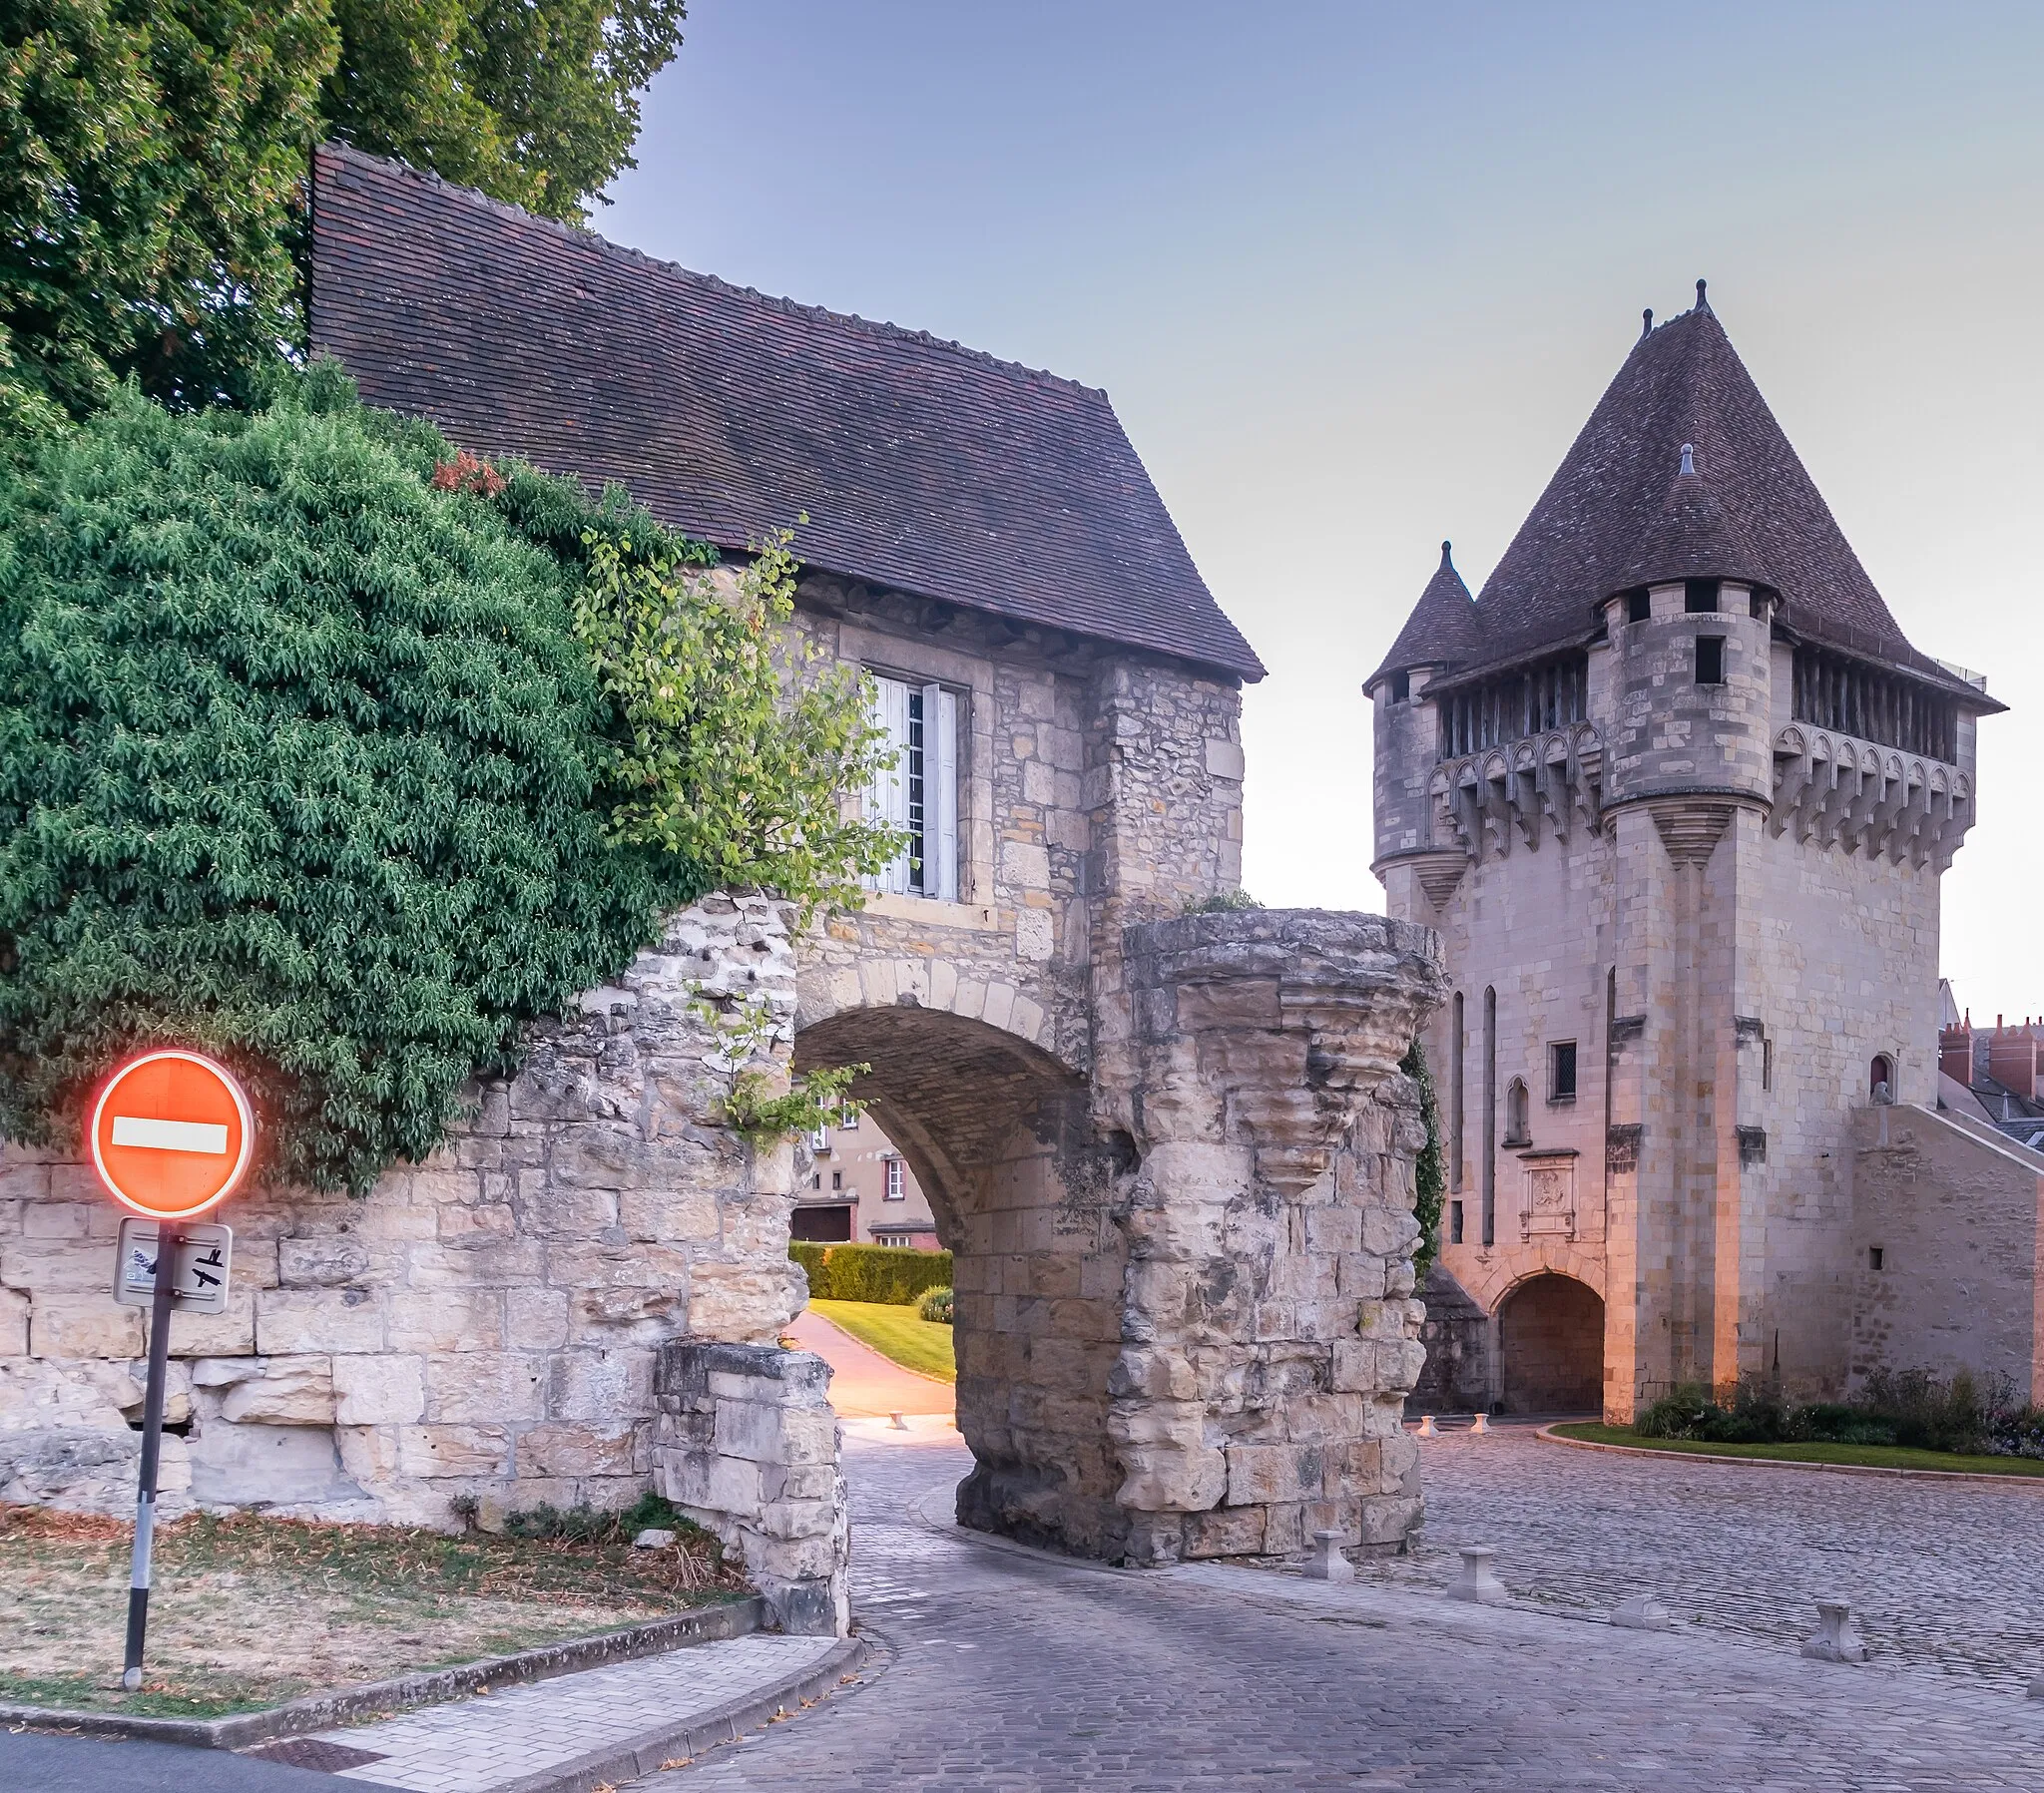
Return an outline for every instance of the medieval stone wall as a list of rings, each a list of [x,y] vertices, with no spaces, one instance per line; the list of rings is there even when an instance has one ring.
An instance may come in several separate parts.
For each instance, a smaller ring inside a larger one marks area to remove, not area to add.
[[[2002,1381],[2021,1399],[2044,1407],[2044,1156],[1980,1126],[1916,1106],[1863,1108],[1853,1115],[1851,1128],[1851,1379],[1856,1383],[1873,1371],[1928,1370],[1941,1378],[1966,1371],[1982,1383]]]
[[[804,1299],[800,1272],[785,1259],[790,1149],[757,1157],[715,1120],[725,1082],[695,995],[747,998],[791,1021],[796,973],[781,905],[714,896],[679,916],[616,985],[585,994],[576,1019],[535,1029],[525,1071],[475,1092],[476,1113],[425,1165],[393,1167],[364,1201],[256,1186],[234,1196],[220,1214],[236,1232],[231,1307],[222,1317],[173,1316],[170,1422],[190,1430],[165,1440],[166,1513],[192,1503],[255,1505],[305,1516],[447,1524],[455,1496],[503,1505],[623,1505],[647,1487],[656,1359],[664,1341],[688,1335],[768,1342]],[[8,1144],[0,1196],[0,1498],[120,1513],[133,1503],[145,1315],[111,1300],[117,1210],[87,1165]]]

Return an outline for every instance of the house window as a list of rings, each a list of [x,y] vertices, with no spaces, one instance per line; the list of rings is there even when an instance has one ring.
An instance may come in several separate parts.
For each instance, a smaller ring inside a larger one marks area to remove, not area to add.
[[[1869,1096],[1877,1100],[1891,1098],[1894,1078],[1892,1062],[1886,1054],[1874,1056],[1870,1063],[1868,1078]]]
[[[1725,638],[1718,636],[1700,636],[1696,639],[1695,681],[1700,685],[1724,683],[1724,656]]]
[[[1685,580],[1685,611],[1692,614],[1715,613],[1720,609],[1720,582],[1716,580],[1702,579]]]
[[[833,1190],[841,1190],[843,1186],[842,1170],[832,1170],[831,1175],[831,1186]]]
[[[1464,1242],[1464,1203],[1460,1200],[1452,1200],[1449,1205],[1449,1237],[1452,1244],[1460,1244]]]
[[[809,1136],[809,1142],[812,1152],[820,1156],[829,1154],[831,1150],[830,1128],[826,1126],[815,1128]]]
[[[1410,693],[1409,672],[1400,671],[1391,674],[1389,685],[1390,701],[1394,703],[1408,702]]]
[[[847,1106],[839,1111],[837,1124],[841,1130],[857,1130],[860,1121],[860,1113],[856,1108]]]
[[[1651,617],[1651,593],[1643,587],[1629,592],[1626,597],[1627,609],[1627,620],[1632,623],[1647,622]]]
[[[1549,1048],[1550,1102],[1559,1103],[1573,1102],[1577,1094],[1577,1047],[1575,1042],[1553,1043]]]
[[[878,891],[952,901],[958,899],[957,798],[957,696],[936,684],[916,684],[875,674],[872,715],[894,753],[893,767],[876,773],[866,800],[867,814],[900,831],[906,837],[894,860],[867,884]]]
[[[884,1200],[905,1201],[905,1177],[903,1160],[897,1157],[885,1158],[885,1177]]]
[[[1868,1262],[1870,1271],[1881,1272],[1884,1267],[1884,1249],[1879,1246],[1873,1246],[1868,1249]]]

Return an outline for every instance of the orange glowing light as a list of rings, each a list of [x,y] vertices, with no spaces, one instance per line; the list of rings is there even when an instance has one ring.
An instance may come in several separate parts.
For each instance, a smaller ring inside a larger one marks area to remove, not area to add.
[[[102,1089],[94,1107],[89,1134],[95,1167],[112,1195],[136,1214],[158,1219],[191,1218],[217,1205],[236,1187],[249,1165],[255,1142],[254,1114],[241,1084],[227,1068],[202,1054],[168,1048],[143,1055],[117,1070]]]

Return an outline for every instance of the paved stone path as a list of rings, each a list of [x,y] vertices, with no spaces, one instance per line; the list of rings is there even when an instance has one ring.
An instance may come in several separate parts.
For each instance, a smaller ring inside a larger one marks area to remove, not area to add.
[[[1443,1586],[1456,1566],[1455,1544],[1493,1543],[1500,1577],[1512,1591],[1571,1612],[1603,1614],[1626,1593],[1652,1590],[1675,1614],[1713,1628],[1793,1646],[1813,1629],[1813,1601],[1820,1595],[1847,1598],[1871,1644],[1887,1661],[2017,1693],[2044,1670],[2044,1479],[2004,1487],[1716,1464],[1576,1450],[1538,1439],[1528,1429],[1504,1427],[1483,1438],[1457,1432],[1422,1447],[1429,1510],[1421,1547],[1413,1558],[1379,1566],[1372,1572],[1396,1585]]]
[[[666,1723],[684,1724],[693,1716],[787,1682],[816,1664],[834,1645],[833,1639],[750,1634],[436,1705],[381,1721],[316,1734],[318,1739],[370,1754],[376,1758],[339,1771],[341,1777],[423,1793],[484,1793],[612,1745],[622,1746]]]
[[[893,1657],[886,1672],[806,1713],[637,1786],[637,1793],[1079,1788],[1117,1793],[1201,1787],[1700,1790],[1753,1793],[1791,1789],[2035,1789],[2044,1785],[2044,1704],[1898,1653],[1860,1669],[1808,1662],[1784,1642],[1693,1623],[1670,1635],[1624,1631],[1541,1610],[1454,1606],[1424,1584],[1446,1562],[1432,1556],[1341,1589],[1262,1570],[1201,1567],[1154,1574],[1100,1570],[991,1547],[929,1522],[970,1460],[955,1440],[848,1428],[846,1459],[854,1500],[854,1604]],[[1572,1574],[1578,1611],[1595,1593],[1571,1532],[1583,1528],[1686,1581],[1749,1585],[1786,1571],[1799,1600],[1804,1571],[1782,1567],[1808,1543],[1915,1569],[1920,1590],[1952,1601],[1937,1624],[1963,1635],[1971,1566],[2020,1533],[2034,1554],[2044,1508],[2022,1495],[1992,1508],[1913,1485],[1739,1471],[1743,1492],[1698,1490],[1699,1466],[1659,1482],[1642,1466],[1502,1434],[1431,1455],[1434,1550],[1475,1519],[1506,1555],[1507,1582],[1523,1587],[1542,1562]]]
[[[889,1414],[951,1416],[956,1400],[952,1386],[908,1371],[855,1338],[818,1313],[805,1309],[783,1330],[805,1350],[823,1358],[833,1371],[829,1394],[832,1406],[843,1418],[886,1418]]]

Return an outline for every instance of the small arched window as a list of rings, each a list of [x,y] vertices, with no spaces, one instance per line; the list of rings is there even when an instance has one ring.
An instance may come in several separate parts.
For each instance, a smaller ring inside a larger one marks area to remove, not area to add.
[[[1523,1079],[1513,1078],[1507,1087],[1505,1099],[1506,1145],[1524,1144],[1530,1142],[1529,1099],[1527,1087]]]
[[[1878,1054],[1872,1058],[1869,1068],[1868,1093],[1871,1100],[1881,1102],[1892,1100],[1894,1078],[1892,1061],[1888,1055]]]

